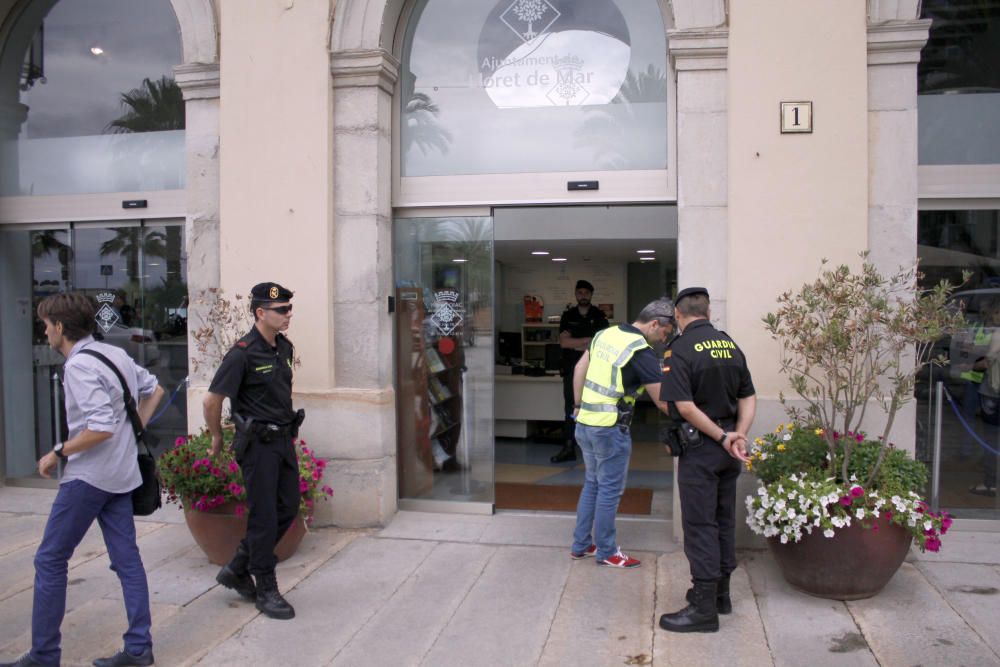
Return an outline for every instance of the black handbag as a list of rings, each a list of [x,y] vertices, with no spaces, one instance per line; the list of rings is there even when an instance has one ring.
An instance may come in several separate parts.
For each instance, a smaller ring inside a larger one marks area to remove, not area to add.
[[[95,357],[111,369],[117,377],[123,389],[123,397],[127,414],[133,429],[138,449],[137,460],[142,479],[141,485],[132,492],[133,514],[137,516],[148,516],[162,506],[161,483],[155,460],[150,449],[150,443],[153,439],[152,434],[146,432],[137,411],[137,406],[126,381],[117,366],[101,353],[90,349],[82,349],[78,352]]]

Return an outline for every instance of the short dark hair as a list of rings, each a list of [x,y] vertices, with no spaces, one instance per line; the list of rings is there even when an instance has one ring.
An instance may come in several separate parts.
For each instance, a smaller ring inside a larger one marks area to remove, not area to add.
[[[93,334],[95,327],[95,309],[92,300],[88,297],[79,293],[56,293],[45,298],[38,304],[37,313],[40,318],[48,320],[54,324],[61,323],[63,328],[63,335],[68,339],[75,342]]]
[[[710,302],[707,293],[699,293],[690,296],[686,296],[676,304],[676,310],[685,317],[703,317],[707,319]]]

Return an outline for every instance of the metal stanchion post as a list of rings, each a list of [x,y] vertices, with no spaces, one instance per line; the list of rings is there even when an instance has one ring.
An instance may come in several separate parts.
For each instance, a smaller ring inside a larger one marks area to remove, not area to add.
[[[931,504],[932,510],[937,511],[939,506],[940,468],[941,446],[941,433],[943,398],[943,393],[944,389],[942,381],[938,381],[935,386],[935,405],[934,409],[935,413],[931,479]]]
[[[62,405],[60,398],[60,384],[58,372],[54,371],[52,375],[52,397],[53,431],[56,441],[60,440],[62,436],[61,421],[62,423],[61,412]],[[63,462],[60,458],[57,462],[57,479],[61,479],[63,470]]]

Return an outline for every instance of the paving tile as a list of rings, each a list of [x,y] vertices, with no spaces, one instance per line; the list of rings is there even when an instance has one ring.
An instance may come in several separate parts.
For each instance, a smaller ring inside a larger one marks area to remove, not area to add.
[[[0,556],[6,555],[24,547],[39,543],[43,534],[46,521],[46,516],[36,515],[6,513],[0,517],[0,533],[3,537],[0,547]]]
[[[917,549],[911,549],[909,560],[920,562],[951,562],[995,564],[1000,560],[1000,532],[979,532],[957,531],[953,529],[943,538],[941,551],[937,553],[929,552],[921,552]]]
[[[687,561],[683,554],[663,555],[658,559],[656,624],[652,665],[694,667],[702,665],[707,667],[732,666],[762,667],[773,664],[763,626],[745,567],[740,567],[732,574],[731,591],[734,608],[733,613],[720,618],[720,630],[715,633],[671,633],[660,629],[658,623],[660,615],[677,611],[686,606],[685,594],[690,585],[690,573]]]
[[[489,516],[465,514],[448,514],[406,511],[396,513],[387,527],[378,532],[379,537],[392,538],[466,542],[478,542],[494,517]]]
[[[593,557],[573,562],[539,665],[555,667],[561,665],[620,665],[631,659],[642,665],[644,655],[651,660],[652,650],[657,561],[654,553],[639,552],[632,554],[643,562],[639,569],[619,570],[597,566]]]
[[[994,652],[1000,655],[1000,634],[997,630],[997,620],[1000,616],[1000,567],[995,565],[919,562],[916,567],[930,582],[951,606]]]
[[[240,666],[262,664],[259,656],[274,655],[275,647],[280,647],[282,665],[326,665],[386,602],[433,550],[435,543],[423,541],[362,538],[353,542],[284,595],[296,609],[296,618],[292,622],[277,621],[261,616],[256,617],[235,634],[207,653],[199,663],[207,667]],[[301,641],[289,641],[289,633],[293,632]]]
[[[100,598],[89,602],[66,614],[61,628],[62,666],[91,665],[95,658],[108,656],[123,648],[122,635],[128,627],[123,602]],[[156,655],[156,643],[155,628],[179,612],[179,607],[168,605],[151,605],[154,634],[154,655]],[[30,626],[13,642],[3,648],[4,655],[18,656],[31,648]]]
[[[870,666],[875,667],[877,663],[847,607],[843,602],[814,597],[794,590],[784,579],[777,564],[768,552],[755,552],[743,558],[742,563],[748,572],[775,665],[791,667],[801,664],[801,656],[809,655],[811,665],[837,667]]]
[[[357,665],[395,667],[419,664],[445,626],[476,582],[492,556],[496,553],[497,547],[463,544],[446,543],[438,545],[372,618],[351,639],[330,664],[335,666],[352,667]]]
[[[155,652],[158,664],[181,667],[195,664],[217,647],[244,632],[245,627],[260,616],[253,603],[216,584],[213,576],[205,581],[206,592],[183,608],[183,612],[154,627]],[[361,531],[347,531],[324,529],[309,534],[293,557],[279,564],[277,576],[283,591],[292,590],[302,580],[360,536]],[[299,607],[299,618],[291,622],[277,621],[261,618],[262,625],[273,625],[271,629],[285,631],[272,644],[262,646],[261,651],[248,659],[243,665],[301,665],[324,664],[320,662],[283,662],[284,647],[311,636],[300,632],[299,622],[304,611]],[[203,665],[214,665],[219,663],[209,660]],[[328,596],[327,605],[333,604]]]
[[[513,666],[534,665],[539,660],[567,578],[571,562],[564,550],[513,546],[499,549],[421,664],[431,667],[468,666],[472,655],[478,664],[496,666],[509,665]]]
[[[962,665],[968,667],[1000,665],[1000,658],[947,602],[911,563],[904,563],[900,569],[882,592],[873,598],[848,602],[848,606],[880,665]]]

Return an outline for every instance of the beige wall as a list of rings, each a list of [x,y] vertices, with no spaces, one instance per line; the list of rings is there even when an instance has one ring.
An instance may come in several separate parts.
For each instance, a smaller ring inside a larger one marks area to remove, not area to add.
[[[760,399],[775,399],[780,391],[789,393],[784,377],[778,374],[777,347],[762,328],[761,317],[775,307],[776,296],[817,277],[820,259],[858,264],[857,254],[868,246],[868,151],[866,9],[864,3],[821,0],[733,0],[730,5],[729,78],[729,224],[728,329],[748,355]],[[779,105],[780,101],[813,101],[814,129],[813,134],[779,134]],[[763,420],[775,410],[765,411],[757,428],[770,428]]]
[[[283,3],[260,0],[222,0],[220,7],[221,29],[221,159],[221,284],[227,291],[245,294],[255,282],[276,280],[295,292],[295,310],[289,334],[304,365],[296,373],[295,392],[325,391],[333,386],[332,289],[332,112],[328,46],[331,7],[329,0],[305,0]]]

